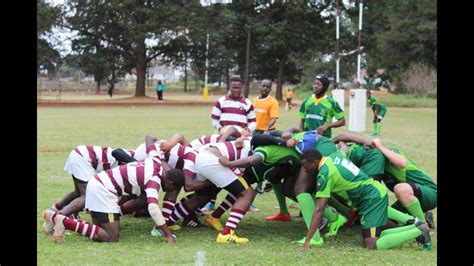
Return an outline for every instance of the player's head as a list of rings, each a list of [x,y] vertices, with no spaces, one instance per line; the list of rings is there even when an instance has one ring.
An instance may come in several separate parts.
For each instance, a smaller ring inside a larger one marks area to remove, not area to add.
[[[322,155],[321,154],[317,149],[313,148],[305,150],[301,156],[301,160],[300,163],[302,168],[309,174],[311,175],[317,173],[320,160],[322,159]]]
[[[171,169],[167,171],[166,172],[164,176],[164,180],[162,183],[163,190],[166,192],[169,191],[175,191],[175,190],[179,191],[183,185],[184,183],[184,174],[182,170],[176,169]]]
[[[268,79],[265,79],[261,81],[259,89],[260,89],[261,97],[264,98],[268,96],[271,90],[272,86],[272,82]]]
[[[319,74],[317,75],[316,75],[313,81],[313,92],[314,94],[319,96],[324,94],[328,89],[330,82],[329,78],[324,74]]]
[[[240,77],[238,76],[234,76],[230,78],[230,96],[233,98],[238,98],[241,96],[242,86],[242,81]]]
[[[369,90],[367,90],[366,94],[367,98],[371,97],[371,91]]]

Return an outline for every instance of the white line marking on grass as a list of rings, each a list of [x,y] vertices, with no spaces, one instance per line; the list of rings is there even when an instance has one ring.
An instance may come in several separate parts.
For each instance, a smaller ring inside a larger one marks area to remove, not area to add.
[[[196,261],[195,266],[204,266],[205,264],[205,260],[206,260],[205,256],[205,252],[201,251],[197,251],[196,254]]]
[[[395,142],[388,139],[383,139],[383,141],[389,142],[403,147],[417,152],[423,153],[430,156],[437,158],[437,154],[435,154],[418,149]],[[373,135],[372,137],[371,135],[366,133],[356,132],[356,133],[364,135],[369,137],[373,139]]]

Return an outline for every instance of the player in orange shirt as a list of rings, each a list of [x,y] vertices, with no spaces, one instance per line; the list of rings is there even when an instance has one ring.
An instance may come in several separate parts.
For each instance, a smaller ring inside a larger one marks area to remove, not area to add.
[[[261,81],[260,87],[260,91],[261,95],[253,99],[253,104],[256,116],[257,125],[253,135],[260,134],[266,131],[275,129],[276,122],[279,117],[279,105],[277,100],[273,97],[268,94],[271,92],[272,83],[269,79],[265,79]]]

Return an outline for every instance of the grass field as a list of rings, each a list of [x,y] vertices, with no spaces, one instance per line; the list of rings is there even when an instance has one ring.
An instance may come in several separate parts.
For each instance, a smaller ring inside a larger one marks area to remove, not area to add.
[[[152,134],[161,138],[168,138],[174,133],[179,131],[189,139],[211,133],[210,108],[205,108],[159,107],[96,107],[58,108],[42,107],[38,109],[38,137],[37,142],[38,154],[37,193],[37,255],[38,265],[111,265],[115,264],[126,265],[177,264],[195,265],[198,255],[209,265],[236,264],[244,265],[265,264],[289,265],[294,264],[330,265],[383,264],[436,265],[437,241],[436,232],[432,235],[433,251],[423,252],[416,244],[408,243],[388,251],[368,251],[363,246],[359,227],[345,228],[334,238],[326,239],[324,247],[301,252],[297,244],[292,243],[305,235],[306,231],[303,219],[298,218],[291,222],[265,222],[264,217],[276,212],[278,204],[272,192],[257,196],[255,203],[261,212],[247,214],[237,229],[238,234],[250,238],[250,243],[244,246],[230,245],[220,245],[214,242],[218,232],[206,227],[195,229],[185,228],[177,233],[177,245],[166,245],[163,240],[151,237],[148,233],[154,224],[152,218],[135,218],[127,216],[121,218],[121,233],[120,242],[111,244],[94,242],[75,233],[67,234],[63,244],[54,244],[52,236],[45,236],[40,228],[43,222],[41,213],[73,188],[72,179],[63,169],[68,154],[78,144],[90,144],[115,147],[135,148],[144,141],[145,134]],[[388,146],[400,148],[431,176],[437,181],[437,134],[436,109],[426,108],[389,108],[382,127],[382,141]],[[287,112],[281,107],[281,117],[277,125],[281,129],[298,124],[297,108]],[[371,110],[367,109],[367,134],[372,131]],[[336,134],[348,131],[345,127],[335,130]],[[217,204],[226,195],[222,192],[218,197]],[[82,214],[82,218],[90,221],[89,215]],[[297,215],[297,211],[291,210],[292,215]],[[221,221],[227,218],[226,213]]]

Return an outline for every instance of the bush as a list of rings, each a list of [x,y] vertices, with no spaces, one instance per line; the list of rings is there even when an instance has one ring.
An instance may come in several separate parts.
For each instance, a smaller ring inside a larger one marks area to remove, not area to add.
[[[415,95],[417,97],[426,96],[432,98],[432,97],[436,98],[437,86],[437,70],[423,64],[413,64],[403,75],[403,84],[405,88],[407,93]]]

